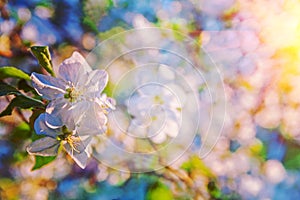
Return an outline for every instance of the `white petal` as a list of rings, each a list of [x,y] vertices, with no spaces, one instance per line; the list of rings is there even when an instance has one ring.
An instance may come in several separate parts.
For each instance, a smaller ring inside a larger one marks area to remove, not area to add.
[[[76,120],[77,130],[80,136],[87,135],[95,135],[104,133],[106,130],[107,117],[106,116],[103,112],[101,108],[97,103],[92,102],[88,102],[86,103],[81,103],[82,106],[78,106],[76,110],[76,113],[78,113],[82,114],[80,120],[79,118],[77,122]]]
[[[151,107],[153,105],[153,101],[152,101],[151,97],[143,96],[143,97],[136,95],[132,96],[131,96],[126,103],[128,111],[128,113],[133,114],[131,115],[138,116],[143,111],[148,112],[148,111]]]
[[[59,141],[53,138],[49,137],[45,137],[31,143],[26,149],[28,153],[32,155],[49,156],[55,156],[57,153],[60,143]]]
[[[146,68],[142,67],[141,68],[137,68],[136,75],[136,79],[137,85],[143,85],[153,81],[156,81],[157,77],[158,78],[156,69],[151,67],[152,68],[144,67]]]
[[[32,84],[35,89],[39,95],[43,96],[46,99],[51,100],[63,95],[65,93],[66,83],[60,79],[49,76],[44,75],[35,73],[33,72],[31,76]]]
[[[158,77],[163,78],[161,79],[170,81],[175,79],[175,74],[173,70],[171,70],[173,69],[165,65],[160,65],[159,69],[158,70]]]
[[[108,75],[106,71],[102,70],[94,70],[90,72],[88,76],[88,80],[85,85],[85,86],[87,89],[87,95],[93,97],[100,97],[101,93],[106,86],[108,81]]]
[[[147,137],[147,133],[146,130],[147,130],[145,125],[139,123],[141,122],[137,121],[139,120],[133,119],[130,124],[128,128],[128,132],[131,136],[132,135],[136,137],[140,137],[143,138]]]
[[[138,95],[134,95],[130,96],[127,100],[126,98],[125,104],[127,107],[127,112],[133,115],[135,115],[139,113],[139,111],[136,107],[136,103],[140,101],[139,100],[140,96]]]
[[[89,135],[96,135],[105,133],[107,130],[107,129],[106,125],[102,125],[102,126],[97,123],[97,120],[93,119],[86,119],[88,120],[83,120],[78,126],[76,129],[78,133],[80,136]]]
[[[164,130],[167,135],[173,138],[174,138],[178,135],[179,129],[179,127],[177,123],[173,120],[167,120],[165,124]]]
[[[85,75],[81,73],[81,65],[80,63],[76,63],[68,64],[63,63],[59,68],[59,74],[63,80],[67,81],[65,82],[70,82],[74,84],[76,84],[78,82],[80,75]]]
[[[53,129],[55,129],[59,128],[63,126],[63,123],[61,119],[58,115],[54,114],[51,114],[45,113],[45,122],[47,126]]]
[[[149,84],[145,86],[140,88],[138,91],[141,95],[149,96],[153,96],[158,95],[161,93],[161,88],[164,87],[155,83],[151,84],[152,83],[147,83]]]
[[[165,136],[164,132],[160,132],[160,133],[152,137],[151,138],[151,139],[154,143],[159,144],[163,143],[166,139],[166,134]]]
[[[80,151],[78,152],[73,149],[72,148],[69,144],[70,143],[66,143],[63,145],[66,151],[79,166],[83,169],[85,168],[88,160],[89,156],[86,151]],[[82,142],[80,145],[80,146],[83,146]],[[83,147],[79,147],[81,148]]]
[[[145,110],[149,110],[154,104],[152,96],[141,96],[137,102],[136,101],[136,105],[137,109],[142,110],[147,109]]]
[[[78,136],[82,142],[83,143],[83,147],[86,149],[90,144],[91,140],[92,142],[93,137],[89,135],[85,135],[87,136]]]
[[[97,126],[94,120],[89,122],[86,121],[86,123],[80,123],[76,129],[76,130],[80,136],[91,135],[96,135],[105,133],[107,130],[107,129],[106,125],[101,126]]]
[[[83,76],[92,70],[84,58],[78,52],[74,52],[71,57],[63,61],[63,62],[59,67],[58,72],[59,70],[59,76],[63,79],[72,83],[76,85],[79,80],[81,76]]]
[[[185,105],[187,98],[186,99],[187,94],[186,93],[183,89],[182,87],[178,86],[178,84],[175,84],[174,83],[166,85],[171,91],[172,92],[169,98],[167,98],[166,99],[166,104],[167,104],[175,109],[179,107],[181,107],[181,108]],[[169,99],[170,102],[168,102],[168,99]]]
[[[40,135],[44,135],[49,136],[55,138],[58,134],[59,133],[55,130],[48,127],[45,122],[45,115],[47,114],[43,113],[35,120],[34,125],[34,129],[36,133],[36,134]]]
[[[116,100],[112,98],[108,97],[107,96],[105,103],[109,108],[111,112],[111,110],[114,110],[116,109]]]
[[[161,133],[164,127],[164,119],[160,120],[159,119],[157,120],[153,120],[151,121],[151,125],[149,126],[148,133],[149,136],[153,136],[157,134]]]
[[[46,123],[49,127],[54,129],[62,126],[66,124],[69,129],[74,129],[75,125],[74,126],[74,121],[72,117],[72,113],[71,106],[69,102],[63,98],[59,98],[59,99],[54,100],[47,105],[45,119]]]
[[[74,51],[71,57],[65,60],[64,62],[67,63],[71,63],[78,62],[82,65],[83,69],[84,72],[88,72],[92,71],[91,67],[90,66],[87,62],[86,60],[79,52],[75,51]]]
[[[89,101],[81,101],[77,103],[72,106],[71,108],[73,120],[74,120],[75,124],[78,124],[84,116],[88,110],[89,112],[92,106],[93,106],[93,102]]]
[[[158,106],[157,106],[150,108],[149,113],[148,111],[151,121],[151,125],[150,129],[157,130],[159,130],[163,128],[164,126],[164,124],[167,119],[167,114],[164,109]]]
[[[108,106],[108,110],[111,111],[109,110],[114,110],[116,109],[115,105],[116,107],[116,100],[112,98],[108,97],[107,96],[105,93],[103,93],[100,98],[96,98],[95,102],[96,102],[100,105],[104,104],[104,105]]]

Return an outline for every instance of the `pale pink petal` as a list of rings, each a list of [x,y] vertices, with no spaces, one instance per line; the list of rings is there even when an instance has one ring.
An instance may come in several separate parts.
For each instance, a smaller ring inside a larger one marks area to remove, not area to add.
[[[66,151],[72,158],[77,164],[79,166],[83,169],[85,168],[88,160],[89,156],[85,150],[82,150],[86,148],[85,147],[83,143],[81,142],[77,144],[76,150],[71,147],[69,143],[65,143],[63,146]]]
[[[167,119],[165,125],[164,129],[165,133],[170,137],[174,138],[178,135],[179,129],[179,127],[177,123],[176,122],[176,121],[168,119],[168,121]]]
[[[57,153],[60,143],[59,141],[51,137],[44,137],[33,142],[26,148],[27,152],[31,155],[48,156],[55,156]]]
[[[70,103],[65,99],[64,98],[60,98],[54,100],[49,103],[46,109],[46,113],[45,118],[46,123],[49,127],[54,129],[62,126],[65,125],[70,129],[74,129],[74,121],[72,116],[72,112]]]
[[[148,83],[148,84],[142,87],[138,90],[139,94],[143,96],[143,95],[148,96],[152,96],[159,95],[161,92],[161,88],[164,86],[154,83]]]
[[[106,86],[108,81],[108,75],[106,71],[102,70],[94,70],[89,73],[87,82],[86,82],[85,86],[87,89],[86,95],[88,96],[95,97],[100,97],[101,95],[101,93]]]
[[[45,115],[47,114],[43,113],[35,120],[34,125],[34,129],[36,133],[36,134],[40,135],[44,135],[49,136],[53,138],[54,138],[59,134],[57,130],[49,128],[50,127],[46,125],[45,120]]]
[[[167,138],[164,132],[160,132],[160,133],[152,137],[151,138],[151,139],[154,143],[159,144],[163,143]]]
[[[133,136],[135,136],[133,137],[143,138],[147,137],[147,130],[145,125],[139,123],[139,121],[135,119],[133,119],[130,124],[128,128],[128,133]]]
[[[71,57],[63,61],[63,62],[59,67],[58,72],[59,70],[59,76],[63,79],[74,84],[74,86],[76,86],[81,76],[83,76],[92,70],[84,58],[78,52],[74,52]]]
[[[31,76],[32,84],[35,89],[39,95],[46,99],[51,100],[63,96],[65,92],[66,84],[63,80],[49,76],[44,75],[36,73],[33,72]]]
[[[106,128],[107,118],[102,109],[97,103],[91,102],[80,102],[82,103],[78,103],[78,105],[76,109],[73,110],[75,111],[74,116],[81,116],[79,119],[78,117],[76,123],[77,127],[77,131],[80,136],[87,135],[94,135],[101,134],[105,132],[106,132]]]

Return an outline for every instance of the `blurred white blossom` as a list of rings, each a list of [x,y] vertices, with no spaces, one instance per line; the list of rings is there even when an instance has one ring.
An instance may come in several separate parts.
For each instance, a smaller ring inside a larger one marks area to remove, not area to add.
[[[172,92],[170,88],[160,85],[154,84],[150,84],[143,87],[139,88],[137,94],[133,95],[128,99],[127,104],[128,111],[133,117],[133,118],[128,128],[128,132],[138,137],[146,137],[150,138],[153,142],[158,144],[162,143],[166,140],[168,136],[172,138],[176,137],[179,132],[180,124],[180,119],[182,106],[178,98]]]

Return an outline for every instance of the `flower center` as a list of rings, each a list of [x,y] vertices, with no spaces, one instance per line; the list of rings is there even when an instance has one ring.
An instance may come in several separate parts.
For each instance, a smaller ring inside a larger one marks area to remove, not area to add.
[[[164,104],[164,102],[162,98],[160,96],[156,95],[155,95],[153,99],[155,103],[160,104]]]
[[[78,152],[76,153],[80,153],[80,150],[78,148],[80,144],[80,140],[81,142],[80,138],[72,135],[70,135],[66,137],[65,140],[70,146],[72,150],[72,154],[73,156],[73,151]]]
[[[115,109],[114,102],[110,102],[106,97],[105,95],[104,97],[98,98],[96,100],[97,104],[99,105],[101,109],[104,114],[108,114],[110,111]]]
[[[72,154],[72,156],[74,151],[78,153],[80,153],[80,150],[78,148],[80,144],[81,141],[79,137],[73,135],[73,132],[68,130],[66,126],[63,126],[62,128],[62,132],[63,134],[59,136],[58,135],[58,140],[61,140],[69,144],[71,148]]]
[[[71,87],[66,89],[66,93],[64,94],[64,98],[67,99],[69,99],[70,102],[75,102],[77,100],[81,93],[77,90],[76,91],[75,87]]]

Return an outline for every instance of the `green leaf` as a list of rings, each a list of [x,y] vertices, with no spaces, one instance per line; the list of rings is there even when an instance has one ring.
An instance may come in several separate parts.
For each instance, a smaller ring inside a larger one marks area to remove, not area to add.
[[[14,67],[8,66],[4,66],[6,67],[1,67],[0,70],[0,79],[11,78],[9,77],[16,78],[24,79],[26,80],[30,80],[30,76],[22,71]]]
[[[207,186],[208,192],[210,195],[210,199],[217,200],[238,200],[242,199],[241,196],[233,191],[232,191],[229,193],[222,193],[222,192],[217,185],[217,183],[216,182],[211,180],[208,184]]]
[[[55,156],[35,156],[35,164],[31,170],[33,171],[34,170],[38,169],[51,162],[57,157]]]
[[[40,66],[46,69],[47,72],[54,76],[54,74],[52,66],[51,57],[48,46],[32,46],[30,49],[33,54],[38,60]]]
[[[26,159],[28,155],[27,152],[25,152],[15,151],[13,155],[14,162],[20,162]]]
[[[207,186],[208,191],[212,198],[215,199],[219,199],[221,197],[222,193],[220,189],[219,189],[214,181],[210,181]]]
[[[296,155],[292,158],[286,158],[285,162],[284,160],[284,165],[286,169],[293,170],[300,170],[300,155]]]
[[[34,91],[34,88],[28,85],[28,83],[23,79],[18,82],[17,87],[19,90],[23,90],[25,92]]]
[[[108,10],[114,7],[114,1],[112,0],[107,0],[106,5],[107,3],[106,8]]]
[[[98,29],[96,24],[89,18],[86,16],[85,16],[82,21],[83,25],[88,29],[96,33],[98,33]]]
[[[286,141],[287,146],[286,153],[283,160],[283,164],[286,169],[291,170],[300,170],[300,147],[299,145],[294,143],[291,141]]]
[[[29,125],[27,123],[23,122],[16,127],[12,130],[9,136],[10,140],[16,144],[19,145],[20,143],[21,142],[31,137],[32,132]]]
[[[0,117],[6,116],[11,114],[14,108],[17,107],[24,109],[28,109],[33,107],[37,107],[44,108],[44,104],[40,101],[36,100],[26,96],[20,95],[22,96],[16,96],[10,103],[2,113],[0,113]]]
[[[100,32],[98,35],[101,40],[103,40],[107,39],[112,36],[119,33],[124,31],[124,28],[120,27],[121,26],[117,26],[109,30],[104,32]],[[123,41],[123,38],[119,38],[119,41]]]
[[[21,94],[17,89],[12,86],[9,85],[5,83],[0,81],[0,96],[15,94],[16,95],[21,95]]]
[[[174,199],[173,196],[173,195],[169,188],[163,184],[159,182],[158,182],[151,186],[146,195],[146,199],[149,200],[170,200]]]

